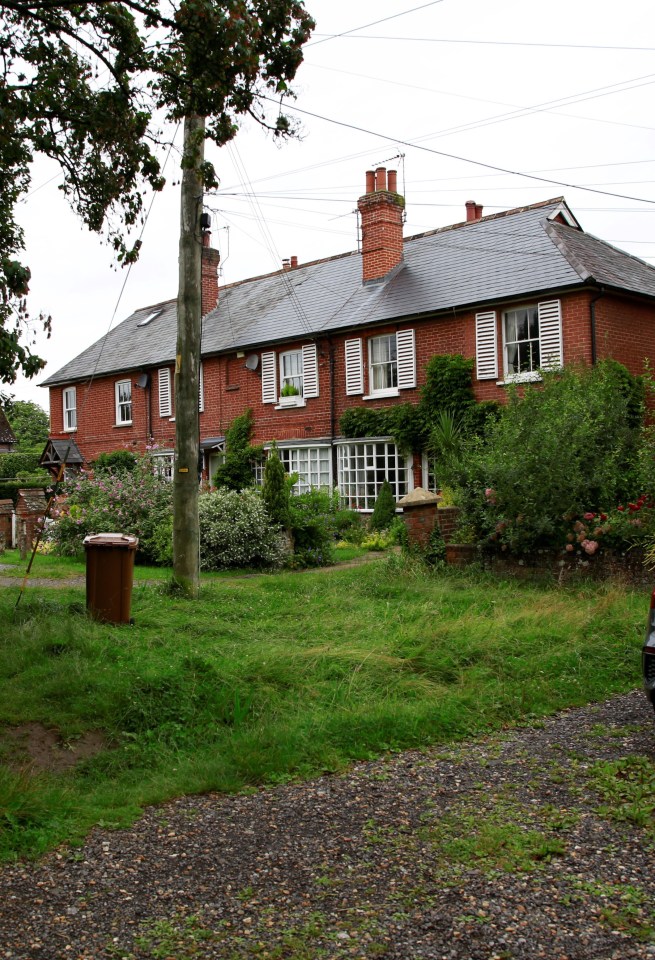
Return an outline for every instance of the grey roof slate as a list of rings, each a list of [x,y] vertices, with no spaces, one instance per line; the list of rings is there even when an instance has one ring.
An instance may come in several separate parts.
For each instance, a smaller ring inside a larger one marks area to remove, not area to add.
[[[15,444],[17,443],[17,439],[3,409],[0,407],[0,442],[4,445]]]
[[[572,224],[576,222],[560,197],[550,201],[425,233],[404,241],[404,262],[382,281],[362,284],[361,254],[353,252],[220,288],[218,307],[203,319],[202,355],[259,348],[271,344],[408,317],[415,317],[577,286],[590,281],[655,298],[655,268],[576,228],[552,220],[561,209]],[[176,341],[176,299],[137,310],[111,332],[42,382],[44,386],[82,380],[98,375],[170,364],[174,361]],[[146,325],[138,325],[157,309],[162,311]]]

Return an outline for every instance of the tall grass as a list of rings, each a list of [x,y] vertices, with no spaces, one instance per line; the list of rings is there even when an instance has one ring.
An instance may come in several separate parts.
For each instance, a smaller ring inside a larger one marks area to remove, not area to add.
[[[86,619],[82,590],[31,591],[14,611],[15,589],[0,594],[0,762],[0,856],[35,854],[62,840],[78,839],[96,822],[127,824],[143,805],[184,793],[244,788],[341,768],[350,761],[393,749],[418,747],[528,720],[569,706],[603,698],[637,684],[645,596],[615,586],[589,585],[562,589],[493,580],[480,574],[428,574],[393,557],[361,568],[205,583],[198,603],[169,597],[152,585],[136,584],[133,599],[134,626],[105,626]],[[104,731],[108,749],[59,775],[14,769],[1,727],[37,721],[71,739],[91,729]]]

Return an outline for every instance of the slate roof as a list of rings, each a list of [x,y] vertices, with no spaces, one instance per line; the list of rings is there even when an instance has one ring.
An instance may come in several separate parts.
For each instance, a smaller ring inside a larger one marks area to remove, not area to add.
[[[0,444],[5,445],[14,445],[17,443],[17,439],[3,410],[0,407]]]
[[[655,268],[580,230],[561,197],[549,201],[436,230],[404,240],[404,261],[382,281],[363,284],[361,254],[353,252],[221,287],[218,307],[203,319],[202,355],[238,350],[252,350],[277,343],[384,322],[442,313],[457,308],[490,305],[497,301],[554,292],[592,282],[655,298]],[[91,376],[164,365],[174,362],[176,339],[176,299],[142,308],[43,382],[46,386],[86,379]],[[146,325],[138,326],[155,311],[162,311]],[[571,226],[553,220],[561,212]]]

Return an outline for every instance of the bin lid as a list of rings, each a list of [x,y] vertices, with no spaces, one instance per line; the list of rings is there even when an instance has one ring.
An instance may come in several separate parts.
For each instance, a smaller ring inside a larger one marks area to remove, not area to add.
[[[136,549],[138,542],[137,536],[118,533],[101,533],[99,534],[86,536],[83,542],[85,547],[90,545],[97,546],[122,546],[131,549]]]

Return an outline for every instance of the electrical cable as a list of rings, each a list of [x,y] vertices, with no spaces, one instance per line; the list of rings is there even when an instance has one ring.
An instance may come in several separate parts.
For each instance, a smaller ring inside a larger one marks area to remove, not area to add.
[[[298,107],[292,104],[287,104],[287,108],[319,120],[402,145],[439,156],[460,161],[514,176],[518,176],[557,186],[580,190],[610,197],[655,205],[655,200],[653,200],[580,186],[566,182],[517,171],[501,166],[428,147],[422,144],[387,135],[361,126],[321,115]],[[262,99],[277,103],[271,98],[263,95]]]

